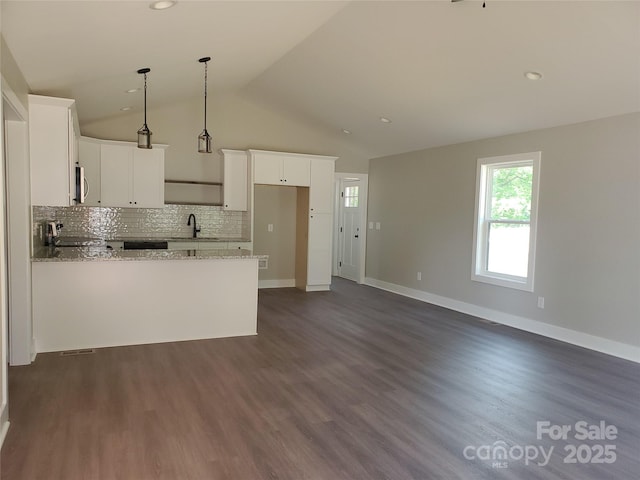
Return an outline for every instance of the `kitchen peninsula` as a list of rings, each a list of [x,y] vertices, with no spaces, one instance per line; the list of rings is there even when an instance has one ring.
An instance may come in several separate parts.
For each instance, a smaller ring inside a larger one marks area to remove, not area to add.
[[[236,336],[255,335],[257,331],[258,260],[265,257],[246,250],[144,250],[126,251],[87,247],[37,248],[32,258],[33,304],[33,322],[36,352],[44,352]]]

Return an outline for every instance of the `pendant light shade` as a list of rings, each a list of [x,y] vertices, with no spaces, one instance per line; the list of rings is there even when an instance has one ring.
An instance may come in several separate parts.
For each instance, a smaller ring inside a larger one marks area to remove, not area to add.
[[[137,71],[138,74],[144,74],[144,122],[143,126],[139,129],[137,133],[138,139],[138,148],[148,149],[152,149],[151,141],[151,137],[152,133],[149,129],[147,123],[146,101],[147,97],[147,75],[150,71],[150,68],[142,68]]]
[[[198,137],[198,153],[212,153],[212,138],[209,134],[207,130],[206,124],[207,116],[207,62],[212,59],[209,57],[203,57],[198,60],[200,63],[204,63],[204,129]]]

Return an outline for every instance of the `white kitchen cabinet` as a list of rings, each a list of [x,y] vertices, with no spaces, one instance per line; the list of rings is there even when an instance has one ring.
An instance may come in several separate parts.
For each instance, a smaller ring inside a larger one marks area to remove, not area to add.
[[[328,160],[325,158],[313,158],[311,161],[311,178],[310,176],[309,207],[310,213],[332,213],[334,201],[334,177],[335,165],[334,161]]]
[[[332,260],[332,250],[333,216],[331,213],[313,213],[309,215],[308,232],[307,271],[307,279],[306,290],[319,290],[328,289],[331,282]]]
[[[100,145],[100,206],[110,207],[159,208],[164,207],[164,148],[156,148],[148,150],[140,149],[134,144],[110,142]]]
[[[279,185],[290,186],[310,186],[311,162],[309,155],[288,153],[284,152],[274,152],[258,150],[248,150],[251,159],[254,175],[253,179],[255,184]]]
[[[249,162],[246,151],[224,150],[221,151],[223,155],[223,206],[224,210],[235,211],[247,211],[248,207],[248,187],[249,183],[248,178],[249,170],[248,166]]]
[[[296,212],[295,284],[297,288],[307,291],[325,291],[330,289],[332,268],[333,220],[333,198],[334,184],[333,180],[336,157],[308,155],[311,163],[311,169],[310,188],[297,188]]]
[[[133,147],[133,160],[132,167],[133,171],[132,190],[131,196],[134,206],[141,208],[164,208],[164,150],[157,148],[146,150]]]
[[[93,139],[86,137],[81,137],[79,141],[79,163],[85,170],[85,177],[87,185],[87,189],[84,206],[101,206],[100,170],[101,148],[100,144]]]
[[[331,283],[333,231],[334,180],[335,162],[338,157],[306,154],[298,154],[257,150],[248,150],[253,176],[253,184],[297,186],[296,211],[295,286],[306,291],[316,291],[329,290]]]
[[[132,186],[132,173],[131,166],[133,155],[132,149],[126,145],[102,144],[101,149],[100,174],[101,194],[101,205],[108,207],[128,207],[132,206],[131,192]]]
[[[257,320],[258,258],[190,259],[183,260],[97,261],[73,261],[33,262],[33,321],[36,345],[35,352],[58,351],[124,345],[132,345],[256,334]]]
[[[79,128],[75,108],[75,100],[33,95],[29,95],[29,132],[31,176],[31,201],[32,205],[53,206],[70,206],[75,204],[75,170],[78,154],[78,146]]]
[[[310,186],[308,194],[309,201],[308,206],[308,220],[306,282],[305,291],[319,290],[328,290],[331,284],[332,262],[333,228],[334,180],[335,163],[336,157],[324,157],[316,156],[311,158],[311,171]]]

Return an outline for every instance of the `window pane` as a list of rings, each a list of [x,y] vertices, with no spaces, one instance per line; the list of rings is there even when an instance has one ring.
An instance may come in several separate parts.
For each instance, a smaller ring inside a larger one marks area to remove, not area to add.
[[[351,187],[345,187],[344,198],[344,203],[345,207],[354,207],[352,208],[358,207],[359,186],[353,186]]]
[[[487,270],[491,272],[522,277],[527,277],[528,269],[528,261],[530,230],[530,225],[516,224],[489,223],[489,230],[487,264]]]
[[[533,166],[516,166],[514,167],[502,167],[492,168],[491,200],[491,218],[495,220],[521,220],[528,221],[530,217],[532,192]]]

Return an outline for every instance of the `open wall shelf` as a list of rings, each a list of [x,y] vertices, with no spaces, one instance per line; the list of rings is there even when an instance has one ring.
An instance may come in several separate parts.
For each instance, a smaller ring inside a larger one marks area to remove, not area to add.
[[[223,182],[215,182],[187,180],[165,179],[165,204],[188,205],[223,206],[222,193]]]
[[[220,182],[210,182],[200,181],[178,180],[172,180],[166,179],[164,184],[169,184],[192,185],[215,186],[221,186],[224,185]]]

